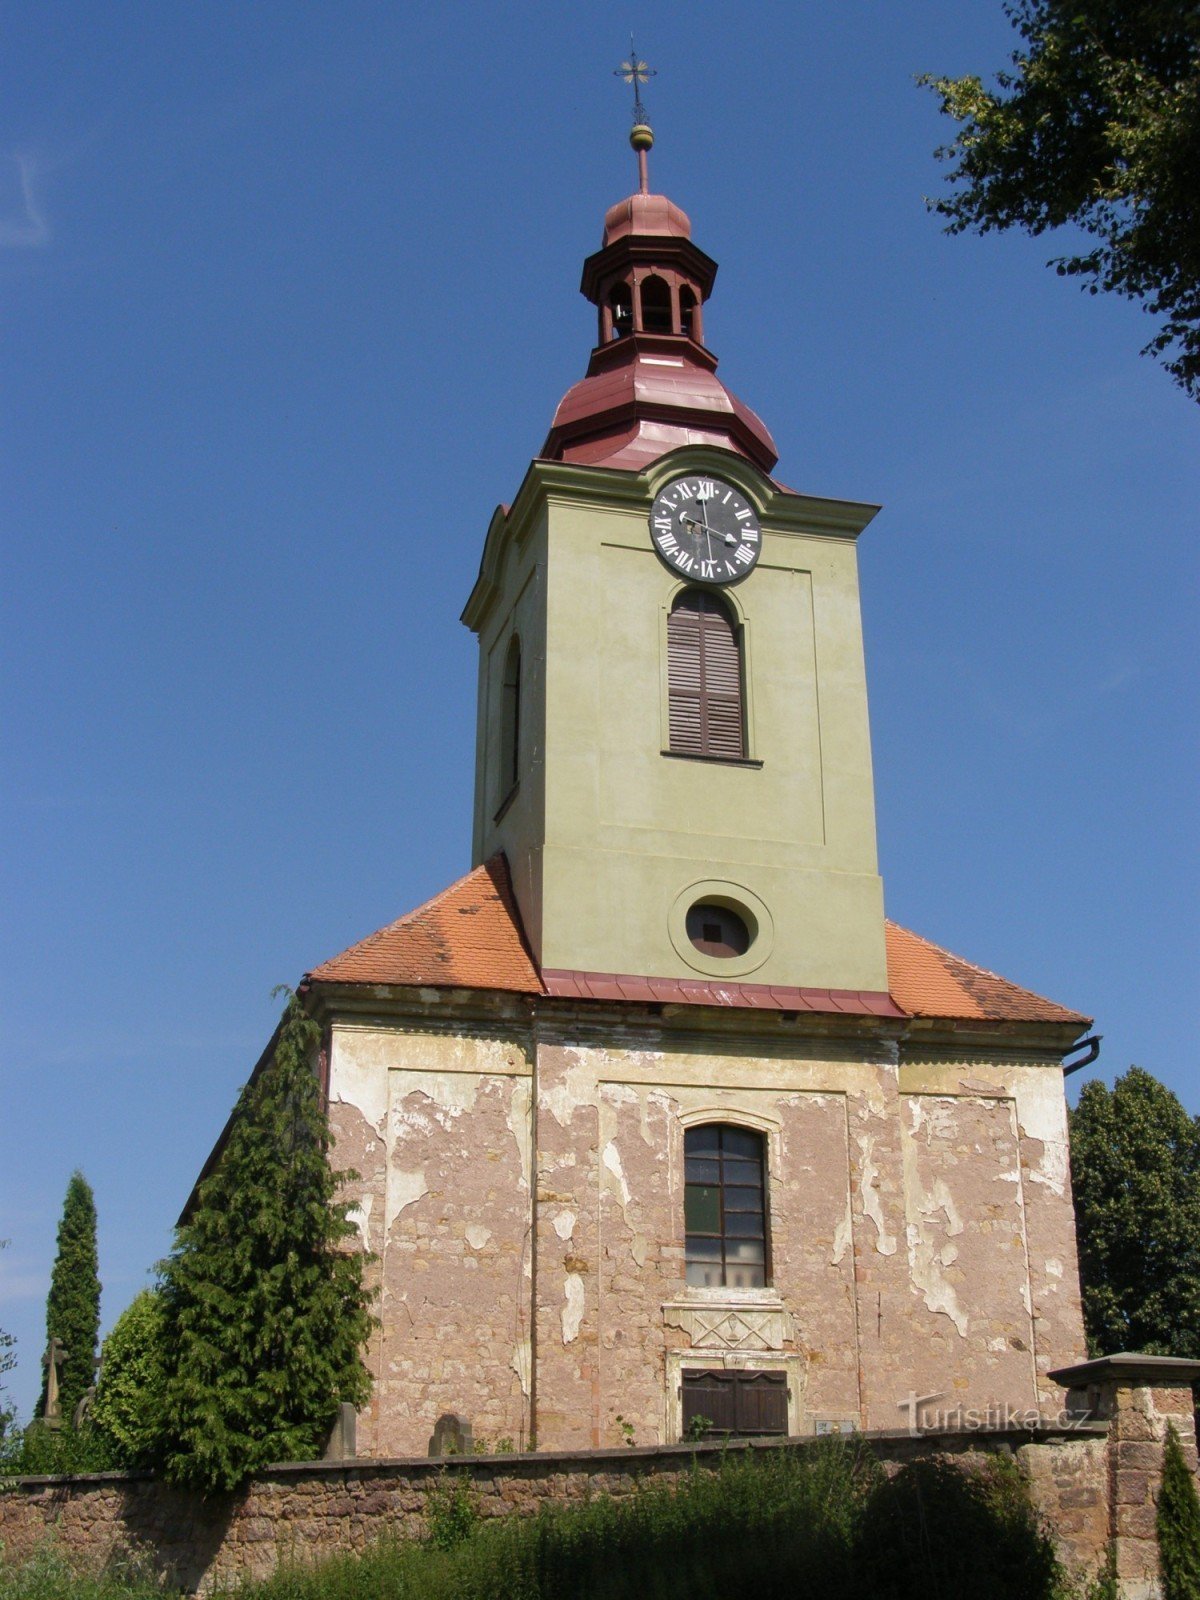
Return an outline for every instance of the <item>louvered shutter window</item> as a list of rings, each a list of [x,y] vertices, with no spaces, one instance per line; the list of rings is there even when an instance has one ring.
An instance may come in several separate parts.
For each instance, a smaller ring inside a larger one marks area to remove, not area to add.
[[[668,626],[669,727],[671,752],[740,760],[745,754],[743,725],[741,652],[737,631],[729,611],[719,597],[693,589],[682,594],[671,612]]]
[[[697,1418],[705,1419],[711,1432],[748,1436],[782,1436],[788,1433],[788,1399],[786,1374],[782,1372],[686,1369],[682,1373],[682,1426],[686,1436]]]

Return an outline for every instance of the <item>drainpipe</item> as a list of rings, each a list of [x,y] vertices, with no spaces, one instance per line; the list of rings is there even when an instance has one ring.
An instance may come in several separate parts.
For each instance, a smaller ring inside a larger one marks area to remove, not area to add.
[[[1078,1050],[1086,1049],[1087,1053],[1081,1058],[1068,1064],[1064,1059],[1063,1068],[1063,1076],[1067,1076],[1095,1062],[1099,1056],[1102,1039],[1102,1035],[1090,1035],[1073,1046],[1068,1054]]]

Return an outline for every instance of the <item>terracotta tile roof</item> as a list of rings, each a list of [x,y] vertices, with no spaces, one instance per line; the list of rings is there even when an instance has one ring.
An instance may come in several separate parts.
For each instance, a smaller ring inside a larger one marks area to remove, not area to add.
[[[709,1005],[899,1018],[913,1016],[962,1021],[1015,1021],[1086,1024],[1090,1020],[970,963],[889,921],[886,928],[889,993],[795,988],[699,979],[673,979],[547,969],[540,976],[526,945],[505,860],[500,853],[421,906],[319,966],[307,976],[316,983],[459,987],[587,1000]]]
[[[892,995],[911,1016],[964,1020],[1049,1022],[1087,1024],[1092,1020],[1021,987],[992,972],[972,964],[890,921],[885,924],[889,983]]]
[[[534,963],[525,945],[504,856],[498,854],[429,901],[314,969],[308,976],[315,982],[480,988],[522,993],[542,993],[542,986]]]

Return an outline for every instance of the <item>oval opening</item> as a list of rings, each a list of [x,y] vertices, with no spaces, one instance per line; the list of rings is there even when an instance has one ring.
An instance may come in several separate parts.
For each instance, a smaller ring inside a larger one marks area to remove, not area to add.
[[[751,932],[744,918],[730,907],[707,901],[700,901],[689,908],[686,919],[686,931],[691,944],[703,954],[711,957],[731,959],[746,954],[751,942]]]

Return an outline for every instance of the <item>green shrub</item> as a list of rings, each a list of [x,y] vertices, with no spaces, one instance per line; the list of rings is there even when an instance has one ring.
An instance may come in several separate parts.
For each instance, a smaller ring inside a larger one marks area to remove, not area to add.
[[[69,1427],[53,1430],[36,1420],[24,1428],[13,1430],[0,1443],[0,1477],[32,1475],[69,1475],[111,1470],[119,1465],[109,1444],[86,1421],[79,1431]]]
[[[1156,1522],[1164,1600],[1200,1600],[1200,1505],[1194,1480],[1186,1461],[1174,1426],[1169,1424],[1164,1450],[1162,1481],[1158,1497]]]
[[[98,1387],[89,1420],[97,1435],[106,1442],[116,1463],[131,1468],[151,1465],[161,1452],[165,1387],[163,1319],[161,1295],[151,1289],[140,1292],[117,1320],[103,1345],[103,1361]]]
[[[1012,1458],[999,1456],[970,1471],[943,1457],[916,1461],[879,1487],[865,1509],[860,1544],[863,1567],[870,1580],[870,1593],[882,1600],[927,1594],[970,1595],[972,1600],[995,1600],[1054,1595],[1061,1582],[1061,1570],[1050,1536],[1039,1524],[1022,1475]]]
[[[448,1478],[444,1475],[428,1493],[426,1504],[428,1531],[428,1543],[436,1550],[450,1551],[458,1547],[474,1532],[479,1517],[473,1484],[465,1472]]]

